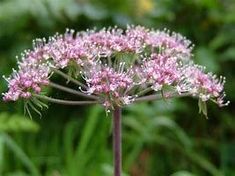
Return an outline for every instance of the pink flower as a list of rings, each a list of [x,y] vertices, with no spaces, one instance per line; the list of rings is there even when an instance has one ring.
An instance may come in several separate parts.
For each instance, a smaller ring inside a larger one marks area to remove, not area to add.
[[[4,101],[15,101],[20,98],[29,99],[33,96],[41,93],[44,86],[50,85],[50,79],[54,74],[59,72],[62,76],[72,80],[79,86],[77,92],[86,97],[93,96],[104,106],[108,109],[116,105],[121,106],[132,103],[137,99],[149,92],[159,92],[165,89],[166,86],[171,87],[173,91],[179,94],[187,93],[193,96],[197,96],[203,101],[211,100],[221,105],[227,105],[223,100],[225,95],[223,88],[225,81],[223,77],[217,78],[211,73],[205,73],[205,69],[200,66],[194,64],[192,60],[192,46],[191,42],[181,35],[176,33],[171,33],[166,30],[160,31],[138,26],[129,26],[124,31],[116,27],[98,30],[89,30],[77,33],[73,30],[66,30],[64,35],[56,34],[48,39],[36,39],[33,43],[33,49],[25,51],[21,56],[18,66],[18,71],[13,71],[13,74],[7,79],[9,90],[3,94]],[[70,75],[65,74],[64,70],[68,70]]]
[[[143,76],[146,80],[146,82],[150,84],[155,91],[157,91],[161,90],[164,85],[166,85],[173,86],[179,79],[180,77],[179,64],[177,63],[177,59],[178,58],[160,54],[151,54],[153,55],[149,58],[151,59],[146,59],[143,64],[142,70]]]

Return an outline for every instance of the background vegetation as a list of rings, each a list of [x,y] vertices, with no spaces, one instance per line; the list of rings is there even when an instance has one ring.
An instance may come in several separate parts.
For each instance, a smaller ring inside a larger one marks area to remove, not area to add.
[[[30,47],[33,38],[47,37],[57,32],[63,33],[67,27],[77,30],[82,30],[95,27],[99,29],[105,26],[116,25],[124,28],[128,24],[137,24],[161,29],[165,28],[182,33],[190,39],[196,46],[194,50],[196,62],[207,66],[208,70],[226,76],[227,80],[226,87],[227,96],[231,103],[228,107],[220,109],[214,103],[209,103],[208,108],[209,120],[198,114],[197,101],[190,98],[178,99],[133,105],[124,110],[123,125],[123,157],[124,176],[222,176],[235,176],[235,108],[234,104],[235,94],[235,1],[230,0],[99,0],[0,0],[0,74],[9,75],[16,66],[15,55]],[[100,107],[95,106],[85,107],[69,107],[51,104],[48,110],[44,111],[41,119],[35,114],[35,118],[31,120],[23,115],[23,102],[5,103],[0,101],[0,176],[112,176],[111,118],[106,116],[104,110]],[[1,77],[0,92],[7,91],[6,83]],[[50,91],[55,96],[64,96],[61,92]]]

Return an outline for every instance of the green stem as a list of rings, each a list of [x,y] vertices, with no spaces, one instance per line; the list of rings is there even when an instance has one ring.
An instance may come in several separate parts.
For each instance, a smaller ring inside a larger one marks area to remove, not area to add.
[[[168,99],[178,97],[183,97],[193,95],[190,93],[183,93],[179,94],[175,92],[168,92],[164,93],[164,96],[161,95],[163,94],[157,94],[149,95],[138,98],[136,98],[134,102],[137,103],[137,102],[150,101],[164,99]]]
[[[59,70],[55,69],[53,69],[53,71],[61,76],[69,81],[73,82],[74,84],[78,85],[82,88],[86,88],[85,89],[88,87],[77,80],[66,74]]]
[[[92,95],[88,95],[78,91],[64,86],[51,82],[50,81],[49,85],[54,88],[67,92],[75,95],[81,96],[83,97],[97,100],[99,98],[97,97]]]
[[[34,97],[45,100],[49,102],[60,104],[67,105],[82,105],[95,104],[99,102],[95,101],[75,101],[65,100],[57,99],[49,97],[43,95],[33,94]]]
[[[138,97],[144,95],[149,92],[153,90],[151,87],[149,87],[137,93],[137,95]]]

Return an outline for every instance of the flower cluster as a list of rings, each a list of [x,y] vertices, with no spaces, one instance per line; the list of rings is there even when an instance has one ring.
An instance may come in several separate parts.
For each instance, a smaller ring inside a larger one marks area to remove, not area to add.
[[[141,79],[146,79],[146,82],[152,85],[152,88],[156,91],[157,91],[161,90],[164,85],[168,85],[170,86],[175,84],[173,83],[177,83],[180,79],[181,74],[179,69],[180,67],[177,58],[175,57],[159,54],[153,54],[150,58],[150,60],[145,61],[142,68],[143,78]]]
[[[125,73],[120,72],[116,72],[113,68],[107,67],[100,68],[100,69],[95,66],[87,73],[86,72],[87,78],[88,79],[84,78],[87,84],[88,84],[88,89],[86,93],[99,95],[100,94],[104,94],[104,97],[106,94],[110,94],[115,97],[119,97],[120,96],[119,93],[121,90],[124,90],[131,86],[133,83],[133,81],[130,76]]]
[[[204,70],[206,69],[201,66],[195,65],[189,65],[182,69],[182,77],[181,81],[178,85],[178,91],[181,92],[189,92],[194,96],[198,96],[202,101],[206,101],[212,98],[212,100],[215,96],[217,99],[217,103],[221,106],[223,106],[223,103],[221,101],[222,96],[224,99],[225,93],[221,91],[223,91],[223,87],[225,82],[225,78],[221,76],[218,80],[216,76],[211,73],[204,74]]]
[[[24,52],[18,64],[18,71],[13,71],[13,74],[7,79],[9,88],[8,92],[3,94],[4,101],[15,101],[20,98],[28,99],[35,95],[39,95],[43,86],[49,86],[52,75],[58,71],[65,75],[65,70],[72,70],[72,66],[76,66],[76,71],[66,77],[75,80],[75,83],[82,79],[76,91],[87,96],[95,97],[97,101],[109,109],[115,106],[122,106],[130,103],[136,100],[141,96],[155,94],[160,91],[164,91],[164,86],[172,87],[173,93],[182,94],[186,93],[192,96],[198,97],[203,101],[211,100],[222,106],[228,104],[223,101],[224,95],[223,88],[225,81],[223,77],[218,78],[211,73],[206,73],[204,68],[194,64],[191,58],[193,46],[190,41],[181,35],[176,33],[172,33],[166,30],[160,31],[138,26],[128,26],[125,31],[116,27],[105,29],[99,31],[93,30],[89,30],[76,33],[72,30],[68,30],[62,35],[57,34],[46,41],[45,39],[38,39],[33,42],[33,49]]]
[[[32,94],[32,92],[39,93],[41,92],[41,86],[46,85],[49,83],[48,76],[50,72],[50,68],[47,63],[43,63],[39,60],[35,59],[34,55],[38,55],[38,53],[25,52],[27,53],[23,56],[22,54],[24,62],[20,62],[19,65],[19,70],[18,72],[14,70],[12,76],[8,78],[3,77],[7,80],[9,88],[9,89],[7,93],[5,93],[3,99],[6,101],[11,100],[15,101],[19,98],[30,98]]]

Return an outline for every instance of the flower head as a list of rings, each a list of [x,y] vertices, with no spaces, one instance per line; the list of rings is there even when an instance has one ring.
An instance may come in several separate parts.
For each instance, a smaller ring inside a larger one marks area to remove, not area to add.
[[[106,109],[111,109],[115,106],[122,106],[137,101],[141,96],[157,94],[163,91],[166,86],[171,87],[173,92],[168,92],[167,94],[176,94],[180,95],[185,94],[200,98],[203,101],[211,100],[221,105],[227,105],[223,99],[225,95],[223,88],[225,81],[224,77],[217,78],[213,73],[206,73],[204,68],[193,63],[192,58],[192,50],[193,46],[190,41],[181,35],[176,33],[171,33],[166,30],[151,30],[141,26],[128,26],[125,31],[116,27],[98,30],[89,30],[76,33],[74,30],[67,30],[64,35],[57,34],[46,41],[45,39],[38,39],[33,42],[33,49],[24,52],[18,64],[18,71],[14,70],[12,75],[7,79],[9,90],[4,95],[3,99],[6,101],[15,101],[20,98],[27,99],[40,95],[43,87],[51,85],[62,90],[78,94],[84,97],[90,98],[103,105]],[[73,91],[51,83],[51,77],[57,73],[78,85],[77,91]],[[64,73],[68,70],[68,74]]]

